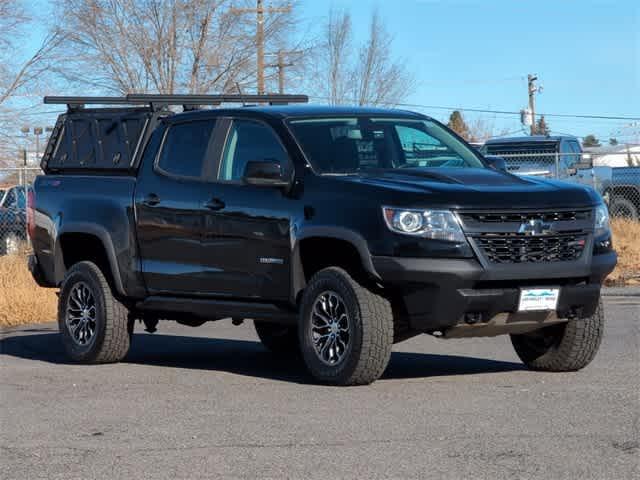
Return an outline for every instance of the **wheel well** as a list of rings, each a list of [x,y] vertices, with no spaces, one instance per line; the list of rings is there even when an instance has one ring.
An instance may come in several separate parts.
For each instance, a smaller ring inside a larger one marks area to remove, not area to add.
[[[77,263],[83,261],[90,261],[96,264],[111,284],[113,280],[113,274],[105,248],[101,240],[94,235],[81,233],[67,233],[60,236],[59,241],[61,255],[62,265],[59,265],[64,268],[63,275],[72,266]]]
[[[324,268],[335,266],[343,268],[355,278],[362,281],[367,280],[369,276],[364,268],[360,254],[356,247],[348,241],[339,239],[322,237],[314,237],[303,239],[300,244],[300,255],[305,281],[307,281],[316,273]]]

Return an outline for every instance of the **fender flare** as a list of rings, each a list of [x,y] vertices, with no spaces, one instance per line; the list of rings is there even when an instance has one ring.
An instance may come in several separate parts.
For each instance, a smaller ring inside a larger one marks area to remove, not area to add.
[[[115,250],[112,239],[105,228],[94,223],[86,222],[73,222],[64,224],[57,233],[54,251],[54,273],[56,285],[63,280],[66,269],[63,260],[63,255],[59,239],[62,235],[70,233],[76,233],[94,236],[100,241],[106,253],[114,285],[117,291],[121,295],[126,296],[118,264]]]
[[[295,303],[297,295],[306,285],[300,254],[300,244],[302,240],[317,237],[328,238],[345,241],[354,246],[357,251],[358,251],[361,263],[365,271],[375,280],[379,281],[381,279],[374,266],[370,252],[366,241],[364,237],[355,231],[342,227],[332,226],[308,226],[300,229],[296,234],[295,240],[293,248],[291,269],[292,275],[292,295],[291,302]]]

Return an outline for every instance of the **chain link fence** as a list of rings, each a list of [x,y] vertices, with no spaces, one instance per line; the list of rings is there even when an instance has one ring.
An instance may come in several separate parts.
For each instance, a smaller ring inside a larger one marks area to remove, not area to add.
[[[507,150],[491,154],[501,156],[505,161],[509,172],[513,174],[557,179],[566,182],[591,186],[601,195],[608,206],[612,217],[620,217],[640,221],[640,152],[588,153],[558,153],[541,150],[524,153],[515,153]]]
[[[15,254],[29,248],[27,230],[27,211],[28,193],[32,187],[33,182],[36,176],[42,172],[38,167],[15,167],[13,168],[0,168],[0,255]]]

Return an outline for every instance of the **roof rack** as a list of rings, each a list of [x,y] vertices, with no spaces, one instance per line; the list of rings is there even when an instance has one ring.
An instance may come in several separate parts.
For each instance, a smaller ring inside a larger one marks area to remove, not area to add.
[[[116,105],[147,106],[154,110],[162,109],[170,105],[182,105],[185,110],[190,110],[205,105],[220,105],[224,103],[241,103],[245,105],[249,103],[267,103],[271,105],[285,105],[291,103],[308,103],[308,96],[304,95],[279,94],[263,95],[228,94],[212,95],[174,94],[170,95],[158,94],[129,94],[123,97],[83,97],[61,96],[44,96],[44,104],[66,104],[69,110],[83,109],[85,105]]]

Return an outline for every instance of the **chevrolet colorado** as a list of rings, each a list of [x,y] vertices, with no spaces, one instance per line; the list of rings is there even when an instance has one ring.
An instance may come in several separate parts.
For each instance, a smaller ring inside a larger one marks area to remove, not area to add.
[[[58,319],[63,344],[70,358],[85,363],[117,362],[129,351],[135,319],[153,331],[161,318],[192,326],[231,316],[235,324],[251,318],[265,347],[279,354],[299,352],[311,375],[319,382],[341,385],[368,384],[379,378],[388,364],[393,343],[425,332],[443,339],[508,334],[521,360],[533,370],[570,371],[585,367],[595,356],[602,338],[604,317],[600,299],[601,282],[616,264],[605,205],[592,188],[539,178],[519,177],[504,171],[504,161],[483,156],[442,124],[422,114],[396,110],[291,105],[303,96],[272,96],[262,97],[132,95],[117,98],[47,97],[45,103],[66,103],[69,110],[58,119],[42,161],[43,175],[38,177],[29,196],[28,227],[34,250],[28,264],[39,285],[60,289]],[[205,108],[201,106],[234,101],[273,103],[265,106]],[[170,105],[183,105],[185,112],[171,113]],[[90,104],[111,106],[86,108]]]

